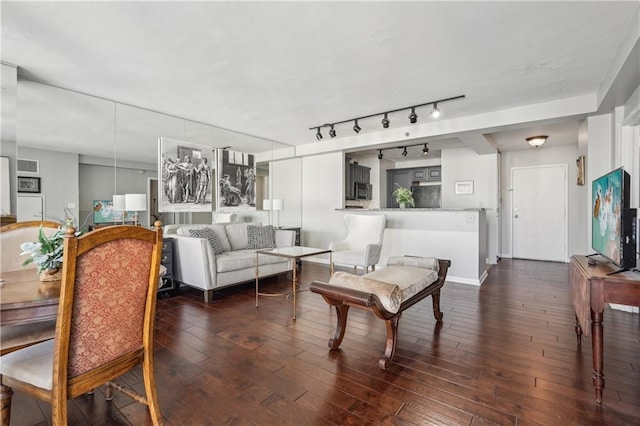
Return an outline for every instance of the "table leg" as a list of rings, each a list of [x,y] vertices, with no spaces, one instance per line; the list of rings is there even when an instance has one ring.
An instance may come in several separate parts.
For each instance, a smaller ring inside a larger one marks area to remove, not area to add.
[[[258,300],[259,294],[258,296],[259,290],[258,284],[259,280],[259,271],[258,260],[259,254],[256,253],[256,262],[255,277],[256,275],[255,282],[255,299],[256,309],[258,306]]]
[[[329,265],[330,279],[333,274],[334,272],[334,265],[332,259],[332,252],[330,252],[330,260]]]
[[[0,425],[5,426],[9,426],[10,422],[11,407],[11,403],[13,391],[11,388],[3,384],[0,384]]]
[[[297,277],[297,259],[294,261],[292,273],[293,283],[293,320],[296,320],[296,297]]]
[[[577,339],[577,345],[580,346],[581,346],[581,339],[583,332],[578,319],[577,314],[576,316],[576,320],[575,331]]]
[[[595,389],[596,399],[597,403],[602,403],[602,394],[605,384],[603,370],[603,327],[602,323],[603,319],[603,312],[596,313],[591,308],[591,316],[592,322],[591,326],[592,332],[592,343],[593,365],[593,382]]]

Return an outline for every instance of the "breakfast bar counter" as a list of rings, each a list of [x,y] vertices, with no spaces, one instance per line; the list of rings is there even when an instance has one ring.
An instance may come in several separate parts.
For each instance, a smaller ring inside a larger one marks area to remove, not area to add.
[[[380,262],[379,266],[384,266],[390,256],[403,255],[428,256],[452,260],[446,280],[480,286],[486,277],[489,266],[487,262],[487,235],[486,208],[381,208],[375,209],[353,208],[335,209],[344,213],[364,214],[383,214],[387,217]]]

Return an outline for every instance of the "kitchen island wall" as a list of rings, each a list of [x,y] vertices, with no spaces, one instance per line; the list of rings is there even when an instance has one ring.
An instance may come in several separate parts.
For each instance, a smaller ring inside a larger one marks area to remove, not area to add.
[[[451,260],[451,266],[446,280],[466,284],[481,285],[487,275],[489,266],[487,259],[486,209],[431,209],[425,208],[397,209],[383,208],[381,209],[336,209],[337,212],[362,214],[383,214],[387,217],[380,262],[378,266],[383,268],[390,256],[404,255],[431,256]],[[343,224],[342,236],[347,234],[346,225]]]

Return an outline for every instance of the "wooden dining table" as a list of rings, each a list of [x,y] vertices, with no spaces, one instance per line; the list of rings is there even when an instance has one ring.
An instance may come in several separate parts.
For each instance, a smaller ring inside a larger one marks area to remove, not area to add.
[[[12,325],[27,324],[52,320],[56,320],[58,308],[61,280],[55,281],[41,282],[35,269],[20,270],[0,273],[0,279],[5,280],[0,287],[0,325]]]

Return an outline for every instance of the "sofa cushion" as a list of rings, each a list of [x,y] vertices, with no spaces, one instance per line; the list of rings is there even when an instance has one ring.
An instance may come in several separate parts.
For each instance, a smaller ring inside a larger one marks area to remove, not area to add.
[[[217,256],[215,260],[218,273],[235,271],[250,268],[255,268],[256,264],[256,253],[252,250],[237,250],[223,253]],[[261,255],[259,258],[259,265],[264,265],[286,262],[289,260],[283,257],[275,256]]]
[[[239,250],[243,250],[247,249],[248,245],[248,240],[247,227],[250,225],[261,225],[261,223],[242,222],[240,223],[235,223],[224,225],[218,225],[220,226],[224,226],[225,231],[230,244],[230,248],[232,251]]]
[[[206,238],[214,254],[218,255],[224,252],[224,248],[211,228],[203,228],[199,229],[189,229],[188,232],[191,237],[200,238]]]
[[[204,224],[192,224],[190,225],[183,225],[177,229],[176,234],[180,236],[190,236],[189,231],[191,229],[200,229],[207,228],[212,230],[223,247],[224,251],[231,251],[231,246],[226,234],[225,225],[221,224],[214,224],[210,225]]]
[[[247,227],[248,241],[247,249],[255,249],[274,248],[276,247],[275,240],[275,231],[273,225],[262,226],[250,225]]]

